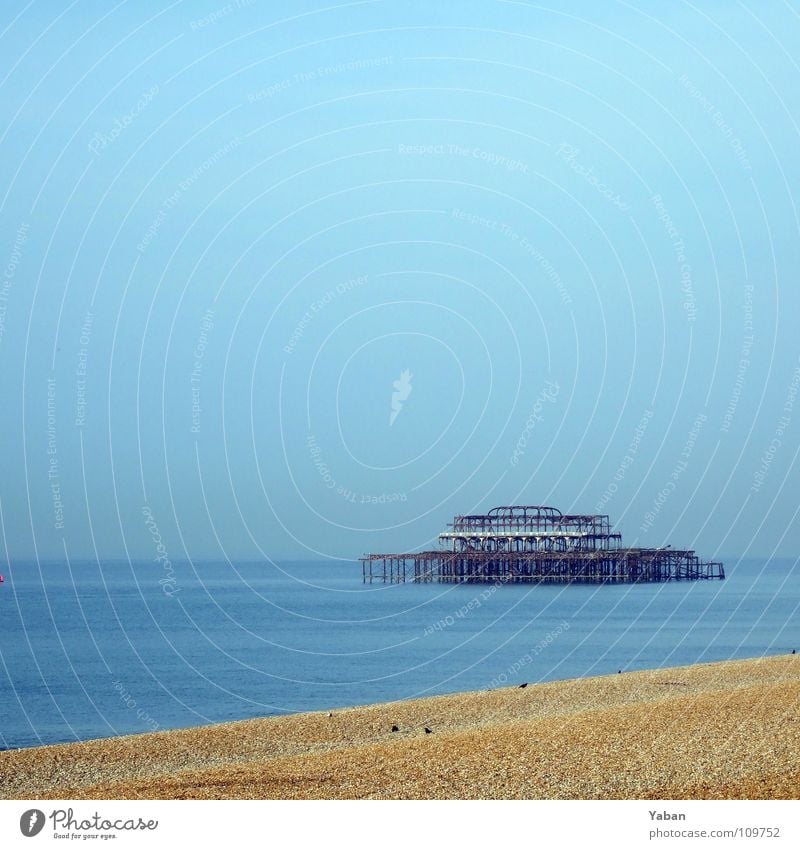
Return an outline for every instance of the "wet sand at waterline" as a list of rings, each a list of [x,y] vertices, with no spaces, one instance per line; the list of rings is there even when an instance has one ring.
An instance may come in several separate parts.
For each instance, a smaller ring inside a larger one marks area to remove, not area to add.
[[[344,709],[243,721],[196,728],[0,752],[0,796],[4,798],[472,798],[800,798],[800,654],[643,671]]]

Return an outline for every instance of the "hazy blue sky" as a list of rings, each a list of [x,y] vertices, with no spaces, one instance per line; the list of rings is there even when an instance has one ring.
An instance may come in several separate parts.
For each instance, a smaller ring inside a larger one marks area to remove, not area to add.
[[[794,190],[800,183],[800,8],[796,2],[490,2],[104,3],[3,3],[0,343],[3,440],[0,497],[4,546],[10,558],[153,557],[157,532],[171,559],[351,556],[428,545],[452,515],[512,503],[547,503],[568,512],[608,512],[630,544],[694,547],[706,556],[797,554],[800,537],[797,455],[800,448],[799,218]]]

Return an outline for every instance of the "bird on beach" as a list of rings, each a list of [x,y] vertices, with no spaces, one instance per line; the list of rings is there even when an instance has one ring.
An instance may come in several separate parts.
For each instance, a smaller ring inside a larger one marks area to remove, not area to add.
[[[424,730],[426,734],[431,734],[432,732],[430,728],[426,727],[425,726]]]
[[[398,732],[399,730],[398,726],[394,725],[393,725],[391,729],[391,732]]]
[[[528,686],[527,682],[525,682],[519,685],[520,690],[521,689],[523,689],[527,687]]]
[[[330,712],[328,712],[327,714],[327,718],[328,716],[329,718],[333,716],[334,715]]]
[[[794,655],[795,653],[796,655],[796,651],[794,648],[791,653]]]

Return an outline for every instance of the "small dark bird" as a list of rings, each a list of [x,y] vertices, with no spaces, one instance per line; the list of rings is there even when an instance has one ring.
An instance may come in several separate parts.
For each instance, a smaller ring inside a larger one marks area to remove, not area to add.
[[[327,715],[328,718],[332,717],[332,713],[330,712],[328,712]]]
[[[519,685],[519,688],[522,689],[527,687],[527,682],[526,682]]]
[[[431,734],[432,732],[430,728],[426,727],[425,728],[424,730],[426,734]]]
[[[794,648],[792,651],[793,656],[795,653],[796,655],[796,651]]]
[[[620,668],[618,671],[618,674],[622,674],[622,670]]]
[[[392,732],[398,732],[399,730],[398,726],[394,725],[393,725],[391,729]]]

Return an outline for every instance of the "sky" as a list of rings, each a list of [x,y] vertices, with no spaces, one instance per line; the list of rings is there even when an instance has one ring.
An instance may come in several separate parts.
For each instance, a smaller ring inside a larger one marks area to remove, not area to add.
[[[795,186],[800,185],[799,7],[794,2],[402,2],[72,2],[9,2],[1,10],[0,277],[0,520],[5,560],[152,559],[165,549],[173,560],[348,559],[369,552],[430,548],[451,517],[506,504],[545,504],[566,512],[607,513],[628,545],[691,547],[707,558],[796,557],[800,543],[798,460],[800,445],[799,223]]]

